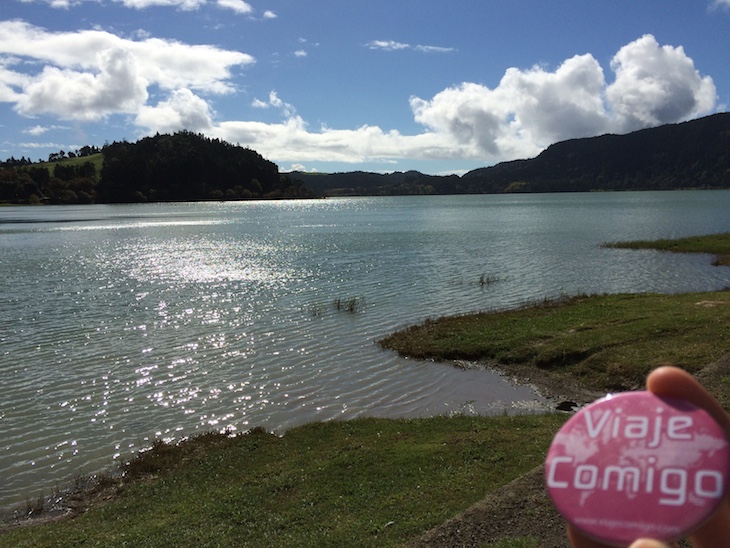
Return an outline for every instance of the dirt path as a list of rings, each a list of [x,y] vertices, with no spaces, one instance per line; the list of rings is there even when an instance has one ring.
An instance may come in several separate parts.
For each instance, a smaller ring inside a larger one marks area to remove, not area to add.
[[[565,531],[565,522],[553,506],[546,491],[543,478],[543,466],[539,466],[523,476],[500,488],[458,516],[433,529],[409,545],[411,548],[484,546],[501,539],[519,537],[532,537],[540,540],[540,547],[551,548],[567,546]]]

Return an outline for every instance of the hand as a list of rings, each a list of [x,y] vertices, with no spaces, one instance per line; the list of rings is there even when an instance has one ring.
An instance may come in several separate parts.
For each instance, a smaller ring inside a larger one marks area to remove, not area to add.
[[[665,366],[652,371],[647,378],[646,385],[648,390],[658,395],[686,400],[707,411],[725,431],[726,435],[730,440],[730,416],[693,376],[681,369],[669,366]],[[691,535],[690,539],[694,548],[716,548],[730,545],[730,493],[715,514],[704,524]],[[568,537],[573,548],[608,548],[603,544],[589,539],[572,526],[568,524]],[[669,548],[669,544],[649,539],[640,539],[631,544],[630,548]]]

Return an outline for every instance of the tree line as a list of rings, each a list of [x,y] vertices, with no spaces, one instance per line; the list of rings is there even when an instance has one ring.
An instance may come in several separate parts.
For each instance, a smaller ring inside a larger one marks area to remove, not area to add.
[[[128,203],[154,201],[236,200],[313,197],[313,193],[298,180],[279,174],[278,167],[253,150],[186,131],[173,134],[159,134],[131,143],[126,141],[114,142],[96,150],[102,161],[96,161],[93,152],[85,162],[81,161],[86,155],[51,154],[53,166],[8,161],[0,165],[0,201],[12,203],[43,203],[60,204],[83,203]],[[93,151],[93,147],[85,147],[78,152]]]

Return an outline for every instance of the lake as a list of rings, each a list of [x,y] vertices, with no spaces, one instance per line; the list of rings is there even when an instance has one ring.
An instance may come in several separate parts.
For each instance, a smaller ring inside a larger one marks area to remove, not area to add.
[[[5,509],[50,492],[77,476],[105,470],[158,438],[170,441],[208,430],[244,431],[258,425],[279,433],[304,422],[369,416],[419,417],[437,414],[525,412],[542,409],[546,403],[528,387],[514,386],[496,374],[401,358],[379,347],[375,341],[396,329],[440,315],[517,306],[533,300],[578,293],[706,291],[730,287],[730,269],[711,266],[711,257],[601,248],[600,243],[621,240],[662,238],[730,231],[730,191],[352,198],[298,201],[20,207],[0,207],[0,507]]]

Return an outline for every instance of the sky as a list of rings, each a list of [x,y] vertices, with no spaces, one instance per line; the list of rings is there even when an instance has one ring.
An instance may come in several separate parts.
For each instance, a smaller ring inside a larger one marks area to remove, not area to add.
[[[149,135],[187,130],[250,148],[277,164],[281,171],[419,171],[430,174],[459,174],[503,161],[533,157],[554,142],[680,122],[727,110],[730,103],[730,0],[241,0],[0,0],[0,158],[48,159],[49,154],[124,140],[132,142]]]

